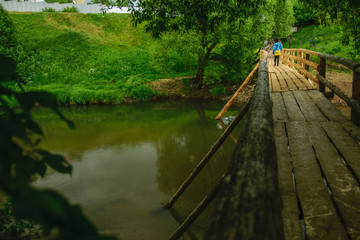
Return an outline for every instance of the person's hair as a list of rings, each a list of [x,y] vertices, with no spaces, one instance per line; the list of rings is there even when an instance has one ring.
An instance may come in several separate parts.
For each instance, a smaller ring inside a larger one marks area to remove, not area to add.
[[[279,42],[279,39],[277,38],[276,37],[275,42]]]

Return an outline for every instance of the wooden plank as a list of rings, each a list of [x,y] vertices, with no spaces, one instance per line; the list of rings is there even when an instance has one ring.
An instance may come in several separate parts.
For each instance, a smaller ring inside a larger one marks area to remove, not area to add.
[[[290,121],[305,121],[305,119],[300,109],[299,108],[295,98],[292,92],[283,92],[283,97],[285,105],[289,118]]]
[[[341,121],[345,122],[349,121],[325,96],[320,92],[317,90],[310,90],[312,91],[308,91],[308,94],[320,109],[330,121]]]
[[[277,77],[276,73],[273,72],[269,74],[270,79],[271,87],[272,92],[277,92],[281,91],[281,87]]]
[[[307,89],[317,89],[317,86],[316,86],[309,82],[309,81],[304,75],[300,74],[297,70],[289,68],[292,73],[300,80],[302,84],[306,86]]]
[[[348,122],[342,122],[341,124],[345,130],[348,134],[350,136],[359,144],[360,144],[360,128],[352,122],[350,121],[346,121]]]
[[[314,150],[326,180],[333,195],[333,198],[337,206],[341,213],[342,218],[345,224],[346,229],[352,239],[360,239],[360,189],[359,185],[349,170],[342,161],[336,149],[320,126],[313,124],[308,124],[306,127],[307,132],[314,147]]]
[[[291,81],[294,86],[293,89],[289,88],[292,90],[307,90],[307,87],[305,86],[304,85],[294,73],[291,68],[285,67],[287,66],[282,65],[281,68],[284,73],[288,76],[289,81]],[[290,84],[289,85],[290,87]]]
[[[292,169],[288,147],[286,132],[284,123],[279,122],[275,122],[274,127],[274,136],[275,144],[277,152],[278,174],[278,179],[281,196],[283,205],[281,213],[282,213],[284,233],[285,235],[285,239],[298,240],[303,239],[301,231],[300,214],[297,199],[295,187],[293,182]]]
[[[312,121],[319,122],[328,121],[327,119],[320,110],[317,106],[312,100],[310,96],[308,95],[306,91],[294,91],[293,93],[300,108],[303,115],[308,122]]]
[[[288,122],[289,120],[286,109],[284,103],[282,95],[279,91],[278,93],[272,93],[273,109],[273,120],[276,122]]]
[[[347,133],[342,126],[340,126],[334,122],[329,122],[327,123],[323,123],[322,126],[333,143],[351,169],[353,173],[355,178],[360,182],[360,147],[358,143],[349,135]]]
[[[313,149],[306,132],[305,123],[301,122],[290,122],[285,124],[288,131],[289,145],[294,169],[297,192],[299,197],[305,222],[307,239],[348,239],[344,226],[342,224],[334,206],[327,188],[324,183],[321,174]]]
[[[276,74],[281,87],[281,90],[284,91],[288,91],[290,90],[288,86],[284,77],[279,70],[278,67],[274,67],[273,69]]]

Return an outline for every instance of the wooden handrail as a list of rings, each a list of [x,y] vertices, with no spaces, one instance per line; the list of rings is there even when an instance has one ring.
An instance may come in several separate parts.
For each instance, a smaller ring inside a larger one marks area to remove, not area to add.
[[[351,120],[360,127],[360,113],[357,107],[354,107],[358,104],[349,104],[351,102],[360,102],[360,64],[351,60],[336,56],[304,49],[285,49],[284,47],[281,57],[283,63],[298,70],[298,72],[302,74],[313,81],[319,83],[319,90],[324,93],[325,91],[325,85],[346,102],[347,102],[351,109]],[[326,80],[326,60],[332,61],[341,64],[349,69],[353,71],[353,78],[352,97],[353,101],[349,98],[343,97],[346,96],[341,90],[337,88]],[[316,63],[310,60],[310,56],[314,56],[319,58],[319,63]],[[310,67],[318,71],[318,74],[314,75],[309,72],[309,67]]]
[[[264,50],[260,50],[260,60],[253,69],[241,85],[238,89],[233,95],[230,100],[226,103],[222,109],[218,114],[215,119],[217,120],[221,119],[221,118],[226,112],[233,103],[237,97],[242,91],[245,86],[249,83],[256,72],[259,66],[260,61],[267,57],[268,53],[268,52]]]
[[[226,239],[256,239],[269,240],[275,239],[280,240],[284,239],[281,216],[281,200],[278,186],[275,143],[274,145],[272,107],[270,101],[269,80],[266,62],[265,60],[260,63],[257,83],[250,104],[247,117],[243,119],[241,131],[239,139],[232,157],[228,171],[229,176],[225,177],[214,210],[212,219],[207,231],[203,239],[211,240]]]

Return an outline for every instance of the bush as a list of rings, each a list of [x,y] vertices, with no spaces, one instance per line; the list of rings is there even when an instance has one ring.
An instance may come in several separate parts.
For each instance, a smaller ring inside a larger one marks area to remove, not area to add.
[[[42,12],[55,12],[57,11],[53,8],[49,7],[50,8],[46,7],[42,9]]]
[[[13,23],[7,11],[3,8],[1,4],[0,5],[0,54],[2,54],[15,60],[17,53],[16,55],[18,44],[18,36]]]
[[[137,86],[131,89],[130,93],[130,97],[136,99],[136,100],[145,101],[147,100],[154,95],[154,93],[150,86],[139,85],[141,86]]]
[[[63,8],[62,12],[72,12],[77,13],[78,11],[78,9],[74,6],[72,7],[67,7]]]
[[[226,88],[220,85],[216,85],[211,91],[211,92],[214,97],[221,96],[225,95],[226,93]]]

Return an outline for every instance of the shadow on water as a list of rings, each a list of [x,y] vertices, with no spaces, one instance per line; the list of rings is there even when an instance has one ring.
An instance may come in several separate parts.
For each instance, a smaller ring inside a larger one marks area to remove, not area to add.
[[[235,146],[233,140],[228,139],[180,198],[171,211],[165,210],[163,206],[182,183],[222,133],[222,127],[214,118],[222,107],[222,104],[207,104],[192,102],[164,102],[122,106],[80,107],[63,108],[63,113],[75,122],[76,130],[70,130],[52,114],[40,108],[35,115],[45,134],[45,139],[42,147],[54,152],[62,153],[72,164],[74,168],[72,176],[48,173],[44,180],[40,180],[35,184],[39,187],[53,187],[69,198],[71,202],[81,204],[85,212],[103,233],[115,234],[122,239],[167,239],[201,200],[215,185],[227,168],[233,150]],[[201,237],[209,221],[211,210],[211,205],[194,223],[183,239],[196,239]],[[229,110],[229,115],[235,115],[238,109]]]

